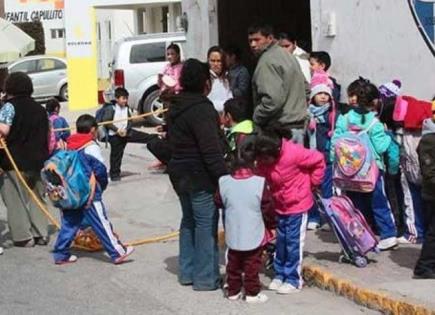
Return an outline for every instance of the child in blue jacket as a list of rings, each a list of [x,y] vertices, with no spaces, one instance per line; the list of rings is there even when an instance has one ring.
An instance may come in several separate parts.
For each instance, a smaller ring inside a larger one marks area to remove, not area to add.
[[[335,123],[336,115],[335,103],[333,97],[332,89],[328,84],[329,77],[324,77],[319,73],[314,73],[311,83],[310,105],[308,109],[310,117],[310,122],[307,131],[307,136],[310,149],[316,150],[322,153],[325,158],[326,166],[324,178],[321,187],[321,196],[326,199],[331,198],[333,194],[332,169],[332,164],[329,157],[330,151],[331,138]],[[316,203],[310,211],[309,214],[307,230],[315,230],[319,228],[321,224],[321,217],[317,206]]]
[[[86,206],[81,209],[67,210],[62,210],[62,217],[61,228],[53,250],[54,260],[56,264],[60,264],[73,263],[77,261],[77,257],[70,254],[70,247],[84,219],[92,228],[102,244],[114,264],[121,264],[135,249],[131,246],[124,246],[113,232],[112,225],[107,216],[106,210],[102,200],[102,193],[106,188],[108,183],[107,172],[99,146],[95,141],[97,133],[97,123],[94,117],[90,115],[83,115],[78,118],[76,125],[77,129],[77,133],[68,138],[67,146],[68,150],[79,150],[81,160],[90,179],[92,174],[95,176],[97,183],[94,195],[90,206]]]
[[[385,192],[384,177],[385,165],[383,160],[383,156],[390,147],[392,139],[385,131],[384,125],[380,122],[376,116],[376,110],[378,107],[380,95],[376,86],[368,82],[359,90],[358,100],[359,104],[344,115],[340,115],[337,121],[335,130],[331,142],[331,158],[333,162],[335,158],[335,144],[341,135],[350,129],[355,130],[368,130],[367,133],[370,139],[372,153],[379,168],[380,172],[374,191],[370,193],[355,192],[347,191],[346,193],[351,199],[356,207],[361,210],[368,219],[372,217],[380,234],[381,239],[378,246],[379,250],[386,250],[394,248],[398,245],[397,236],[397,230],[389,203]]]

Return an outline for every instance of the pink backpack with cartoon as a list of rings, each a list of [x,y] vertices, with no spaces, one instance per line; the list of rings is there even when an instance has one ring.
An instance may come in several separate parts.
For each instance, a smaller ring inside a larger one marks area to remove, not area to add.
[[[345,191],[365,192],[366,193],[374,191],[379,174],[379,169],[376,163],[375,157],[372,151],[371,141],[368,133],[378,120],[374,119],[366,129],[358,131],[352,130],[352,126],[348,126],[348,130],[337,139],[334,149],[335,153],[335,159],[333,167],[333,181],[335,186]]]

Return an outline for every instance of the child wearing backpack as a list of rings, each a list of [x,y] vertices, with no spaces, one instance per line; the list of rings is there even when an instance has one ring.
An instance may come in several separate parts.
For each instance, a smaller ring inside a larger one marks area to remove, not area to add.
[[[78,155],[77,168],[74,173],[78,175],[79,171],[84,172],[89,180],[89,190],[85,191],[83,185],[79,187],[68,187],[84,194],[90,194],[84,205],[77,209],[62,209],[62,218],[61,227],[54,248],[53,253],[55,264],[62,264],[73,263],[77,261],[77,256],[70,254],[70,247],[84,219],[90,224],[114,264],[119,264],[125,261],[128,256],[133,253],[134,249],[132,246],[124,246],[113,232],[111,223],[108,219],[105,207],[102,198],[102,193],[106,189],[108,181],[106,168],[104,162],[99,146],[95,141],[97,134],[97,123],[94,117],[90,115],[81,115],[76,122],[77,133],[68,138],[67,147],[69,151],[77,151]],[[43,171],[44,178],[50,178],[49,165],[56,158],[56,154],[52,159],[48,161]],[[50,197],[53,200],[57,198]],[[66,174],[62,177],[66,178]]]
[[[322,183],[325,167],[324,155],[318,151],[306,149],[301,145],[280,137],[276,132],[264,131],[256,137],[255,145],[258,173],[266,178],[269,183],[275,205],[277,216],[276,243],[276,254],[274,262],[275,277],[268,288],[280,294],[288,294],[300,292],[303,286],[302,269],[302,256],[306,233],[308,214],[314,203],[313,196],[313,190]]]
[[[262,258],[263,248],[268,240],[267,231],[275,220],[275,213],[270,192],[264,177],[256,176],[254,172],[255,154],[253,142],[244,142],[236,149],[237,153],[231,163],[232,174],[224,176],[219,179],[219,187],[216,199],[217,206],[225,211],[225,238],[228,249],[227,268],[228,300],[233,301],[238,300],[243,297],[242,287],[244,291],[246,303],[262,303],[267,301],[268,297],[261,293],[261,286],[259,275],[262,265]]]
[[[373,220],[380,234],[380,241],[378,246],[379,250],[388,250],[397,246],[397,232],[391,209],[385,193],[384,180],[385,165],[382,156],[388,149],[392,140],[386,133],[383,125],[378,119],[375,112],[378,107],[380,95],[378,89],[372,83],[367,83],[358,91],[358,106],[350,110],[346,115],[339,115],[331,142],[331,159],[334,163],[334,184],[340,186],[351,199],[355,206],[364,213],[369,222]]]
[[[327,74],[319,72],[315,72],[311,81],[311,85],[310,104],[308,110],[310,117],[310,122],[307,131],[307,136],[310,149],[317,150],[323,154],[325,159],[326,165],[324,179],[321,185],[321,196],[326,199],[331,198],[333,194],[332,175],[332,164],[329,157],[330,151],[330,142],[335,123],[336,114],[335,103],[332,96],[332,92]],[[319,228],[321,224],[321,217],[317,206],[316,203],[310,211],[307,230],[315,230]]]
[[[54,129],[62,129],[69,128],[69,125],[65,119],[65,118],[59,115],[61,107],[60,103],[55,99],[50,99],[46,104],[46,110],[49,116],[49,119],[51,123],[51,127]],[[55,131],[55,135],[56,141],[57,142],[61,140],[66,142],[68,138],[70,135],[70,130],[65,130],[61,131]]]

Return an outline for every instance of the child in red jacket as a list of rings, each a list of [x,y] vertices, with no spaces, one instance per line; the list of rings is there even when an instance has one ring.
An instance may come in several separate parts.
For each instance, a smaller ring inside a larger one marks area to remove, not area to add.
[[[256,156],[259,172],[269,182],[277,214],[276,247],[276,256],[274,261],[275,277],[269,286],[269,290],[273,290],[280,294],[299,293],[303,285],[302,272],[302,260],[306,229],[307,225],[308,213],[314,203],[312,190],[321,184],[325,170],[325,163],[323,154],[317,151],[306,149],[303,146],[281,138],[276,134],[269,132],[264,132],[256,138]]]

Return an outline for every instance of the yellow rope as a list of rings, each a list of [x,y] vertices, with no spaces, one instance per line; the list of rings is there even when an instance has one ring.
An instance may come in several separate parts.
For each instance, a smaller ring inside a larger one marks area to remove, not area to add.
[[[98,126],[103,126],[120,122],[134,120],[151,116],[151,115],[160,114],[165,112],[169,109],[160,109],[155,111],[133,116],[123,119],[114,120],[102,122],[98,123]],[[70,126],[72,127],[65,128],[53,129],[54,132],[58,132],[65,131],[74,130],[77,128],[74,126]]]

